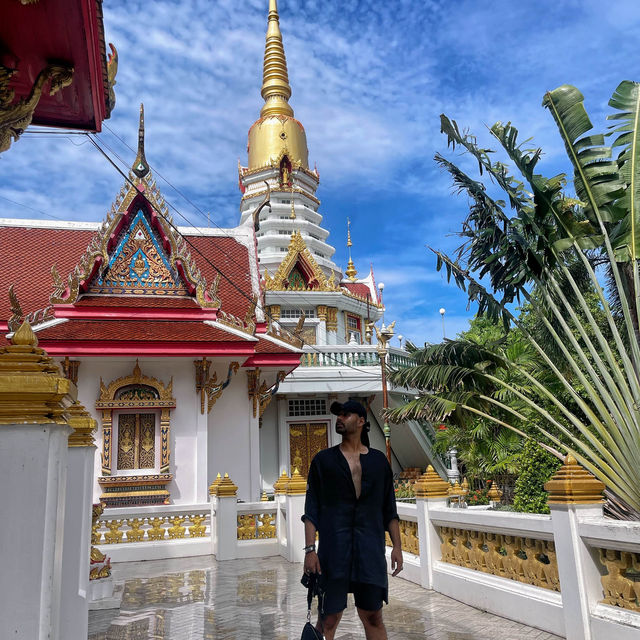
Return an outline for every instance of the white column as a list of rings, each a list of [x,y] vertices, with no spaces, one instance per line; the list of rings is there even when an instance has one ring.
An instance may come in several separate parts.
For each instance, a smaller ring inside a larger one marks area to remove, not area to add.
[[[60,638],[85,638],[88,634],[89,572],[91,525],[93,470],[95,446],[69,447],[68,456],[64,533]]]
[[[420,552],[420,568],[421,584],[425,589],[433,589],[433,562],[441,559],[441,542],[437,526],[433,524],[430,518],[430,509],[438,508],[439,509],[447,506],[447,497],[426,498],[418,497],[416,499],[419,544]]]
[[[298,562],[300,563],[304,561],[304,553],[303,549],[305,545],[304,524],[301,518],[304,513],[305,493],[300,494],[287,494],[286,498],[287,510],[287,558],[289,562]]]
[[[602,493],[605,485],[577,464],[573,456],[568,455],[563,465],[545,485],[545,490],[549,492],[548,505],[550,509],[565,623],[565,632],[567,640],[592,640],[590,611],[602,597],[602,594],[598,564],[592,557],[589,549],[580,536],[578,527],[580,518],[602,517]]]
[[[237,500],[236,496],[232,496],[226,497],[218,496],[216,510],[216,558],[218,561],[235,559],[236,555],[237,537]]]
[[[289,469],[289,462],[290,458],[289,445],[290,440],[289,435],[290,430],[287,422],[288,406],[288,400],[283,397],[276,396],[276,400],[278,404],[278,409],[277,414],[278,418],[278,440],[279,444],[278,448],[279,460],[279,474],[284,470],[289,474],[294,470]]]
[[[420,571],[421,583],[423,587],[429,589],[433,589],[433,563],[441,559],[441,542],[438,527],[432,521],[430,515],[431,510],[446,507],[449,484],[441,478],[430,464],[415,485],[419,545],[420,553]]]
[[[583,517],[602,517],[602,505],[556,504],[549,504],[551,514],[565,622],[565,632],[567,640],[591,640],[590,611],[602,597],[600,574],[587,546],[578,533],[578,522]]]
[[[197,503],[205,503],[208,499],[208,424],[207,401],[205,397],[205,406],[204,413],[201,413],[201,402],[199,393],[195,393],[196,429],[196,448],[195,452],[196,464],[195,482],[194,493]]]
[[[243,493],[248,494],[248,500],[254,502],[260,500],[261,494],[260,451],[259,417],[254,418],[252,412],[250,412],[249,425],[249,440],[250,466],[249,470],[250,478],[250,486]]]
[[[3,551],[3,560],[0,575],[0,624],[7,637],[18,640],[58,640],[62,558],[62,539],[66,482],[68,436],[71,430],[66,424],[0,425],[0,484],[3,488],[1,510],[4,524],[0,528],[0,547]]]
[[[0,486],[2,490],[0,506],[3,522],[0,528],[0,548],[3,554],[0,575],[0,635],[17,640],[58,640],[59,630],[68,437],[71,431],[64,412],[76,398],[77,390],[71,381],[63,377],[54,361],[41,349],[37,348],[37,339],[26,321],[14,334],[9,345],[0,351]]]

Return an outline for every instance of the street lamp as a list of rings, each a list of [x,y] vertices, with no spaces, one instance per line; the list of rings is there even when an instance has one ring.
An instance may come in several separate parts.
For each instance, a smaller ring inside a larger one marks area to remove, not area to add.
[[[375,327],[378,342],[377,347],[377,352],[379,356],[381,367],[381,379],[383,398],[383,409],[384,413],[383,430],[385,438],[387,458],[391,466],[390,426],[386,417],[386,409],[388,409],[388,395],[386,377],[386,360],[388,352],[388,344],[394,334],[394,329],[395,321],[388,326],[382,324],[382,328]]]
[[[399,345],[400,345],[400,349],[402,349],[402,342],[404,338],[402,335],[398,335]]]
[[[440,308],[439,312],[441,316],[442,320],[443,339],[446,339],[445,330],[445,323],[444,319],[445,313],[445,308]]]

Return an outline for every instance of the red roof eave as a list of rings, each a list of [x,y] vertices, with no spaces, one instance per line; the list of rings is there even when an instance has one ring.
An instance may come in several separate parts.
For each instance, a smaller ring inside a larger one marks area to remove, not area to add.
[[[216,321],[218,308],[205,309],[199,308],[164,308],[160,307],[148,308],[121,306],[123,307],[78,307],[70,305],[54,305],[54,314],[56,318],[66,318],[80,320],[109,319],[161,320],[184,321],[196,321],[201,320]]]
[[[177,342],[155,341],[112,341],[108,342],[97,340],[50,340],[39,340],[39,347],[43,348],[50,356],[82,356],[86,357],[107,356],[185,357],[201,357],[205,356],[216,357],[237,357],[252,356],[254,349],[254,342],[211,342],[191,341]]]

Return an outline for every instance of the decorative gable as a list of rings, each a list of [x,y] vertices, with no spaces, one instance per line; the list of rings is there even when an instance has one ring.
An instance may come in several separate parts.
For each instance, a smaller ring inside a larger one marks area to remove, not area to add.
[[[299,231],[295,231],[292,235],[287,254],[273,277],[265,270],[265,287],[266,291],[304,290],[325,291],[341,291],[340,287],[335,281],[333,274],[327,278],[307,247]]]
[[[189,292],[176,269],[172,267],[168,256],[146,217],[141,207],[135,215],[127,229],[123,231],[104,271],[97,274],[87,287],[87,294],[123,294],[188,296]]]
[[[74,304],[82,294],[108,294],[193,296],[202,307],[220,307],[218,296],[219,273],[210,287],[195,264],[183,237],[173,229],[171,217],[149,171],[142,179],[130,172],[129,177],[135,186],[124,185],[109,214],[77,265],[65,282],[53,266],[52,271],[55,288],[50,297],[50,304]]]

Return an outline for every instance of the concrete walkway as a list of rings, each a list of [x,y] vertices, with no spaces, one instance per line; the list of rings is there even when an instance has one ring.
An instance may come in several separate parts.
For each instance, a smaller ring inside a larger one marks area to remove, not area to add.
[[[121,608],[91,611],[89,618],[89,640],[201,640],[251,640],[259,638],[266,640],[298,640],[306,617],[306,592],[299,582],[302,571],[301,565],[292,565],[279,558],[217,562],[211,555],[197,558],[119,564],[114,567],[115,595],[121,598]],[[427,638],[435,640],[557,640],[557,636],[480,611],[434,592],[425,590],[400,578],[390,578],[390,602],[384,609],[384,616],[390,640],[415,640]],[[365,637],[349,595],[349,603],[335,640],[353,640]]]

